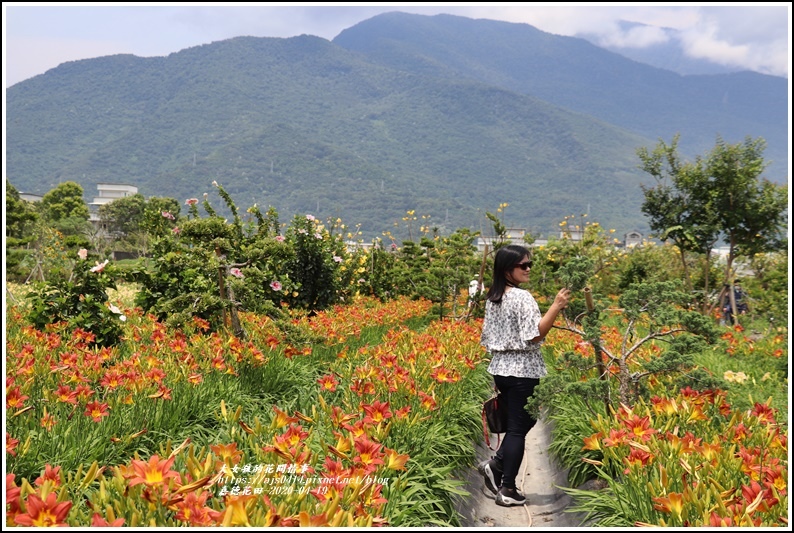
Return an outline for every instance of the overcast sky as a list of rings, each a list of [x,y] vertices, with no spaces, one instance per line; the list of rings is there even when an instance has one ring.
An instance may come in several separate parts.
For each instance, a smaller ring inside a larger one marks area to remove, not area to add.
[[[382,12],[397,11],[429,15],[442,13],[528,24],[547,32],[570,36],[584,32],[600,36],[604,43],[627,46],[647,46],[669,37],[657,28],[679,29],[686,52],[694,57],[707,58],[724,65],[737,66],[763,73],[789,77],[791,8],[789,3],[757,3],[699,6],[695,4],[618,4],[470,3],[405,4],[391,3],[343,5],[318,5],[290,3],[208,3],[180,4],[158,3],[115,3],[87,5],[66,4],[48,5],[7,2],[3,4],[3,81],[5,87],[42,73],[67,61],[124,53],[145,57],[162,56],[190,47],[243,35],[263,37],[287,37],[310,34],[331,40],[343,30]],[[622,32],[616,24],[620,20],[643,23],[653,27]]]

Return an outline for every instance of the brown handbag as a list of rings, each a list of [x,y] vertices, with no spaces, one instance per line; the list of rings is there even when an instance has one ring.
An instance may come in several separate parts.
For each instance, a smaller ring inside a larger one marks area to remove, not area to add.
[[[499,434],[507,432],[507,414],[506,403],[502,395],[497,391],[493,396],[484,402],[482,410],[483,431],[486,443],[492,450],[490,443],[489,433]]]

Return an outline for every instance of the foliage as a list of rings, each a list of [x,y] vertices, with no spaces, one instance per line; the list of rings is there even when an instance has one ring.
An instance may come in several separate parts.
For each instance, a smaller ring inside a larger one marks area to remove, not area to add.
[[[669,147],[662,141],[650,155],[645,147],[638,150],[644,170],[657,178],[656,188],[643,188],[646,198],[642,211],[651,217],[651,226],[662,239],[671,239],[679,249],[685,273],[684,279],[691,291],[684,252],[695,251],[707,256],[703,271],[705,282],[702,309],[707,311],[710,297],[709,290],[710,250],[720,238],[727,242],[729,250],[722,281],[724,285],[732,284],[734,260],[739,257],[750,257],[762,251],[775,251],[785,246],[784,239],[785,215],[788,202],[786,187],[760,177],[767,164],[762,155],[766,145],[764,139],[746,137],[743,143],[731,145],[718,138],[715,147],[704,157],[698,156],[694,163],[681,164],[677,156],[677,135]]]
[[[108,232],[112,234],[115,233],[130,234],[140,231],[144,217],[144,212],[146,200],[142,194],[138,193],[131,196],[116,199],[106,204],[101,205],[98,210],[98,215],[101,222]]]
[[[32,234],[32,228],[38,216],[35,210],[31,204],[21,199],[19,192],[11,183],[6,180],[5,215],[5,235],[7,240],[6,245],[8,247],[24,245],[31,240]]]
[[[83,198],[83,187],[74,181],[67,181],[60,184],[45,194],[38,205],[40,212],[45,219],[51,222],[57,222],[69,218],[75,218],[85,220],[89,219],[89,210]]]
[[[657,180],[654,188],[642,186],[645,199],[641,210],[650,218],[650,227],[662,241],[672,241],[678,249],[681,262],[684,272],[683,278],[688,290],[692,289],[687,263],[687,252],[708,254],[718,240],[720,232],[717,216],[708,198],[698,193],[708,178],[697,164],[681,162],[678,152],[679,135],[675,135],[670,145],[660,141],[650,154],[645,146],[638,149],[637,154],[642,163],[640,168]],[[708,287],[708,276],[705,281]]]
[[[432,239],[424,235],[417,244],[412,241],[405,241],[398,252],[393,274],[394,278],[395,290],[399,293],[427,299],[435,304],[434,312],[440,317],[451,315],[457,316],[463,313],[458,307],[458,300],[461,293],[468,288],[469,282],[479,267],[479,260],[475,255],[476,249],[473,244],[476,234],[464,228],[447,237],[434,236]]]
[[[286,264],[298,294],[289,300],[299,308],[321,310],[338,301],[337,292],[340,287],[337,275],[338,263],[335,258],[341,259],[345,252],[344,244],[340,238],[334,238],[313,215],[300,216],[296,215],[286,235],[294,247],[295,253]]]
[[[121,339],[121,321],[126,319],[119,309],[108,304],[107,288],[115,288],[115,279],[112,265],[106,260],[93,266],[83,257],[78,257],[73,266],[69,279],[42,282],[26,296],[30,307],[27,318],[38,330],[44,330],[48,325],[64,322],[72,329],[84,330],[96,345],[103,347],[116,345]]]
[[[5,218],[5,255],[6,261],[5,265],[7,278],[16,279],[25,279],[24,264],[30,252],[23,248],[35,239],[35,227],[38,217],[37,213],[31,204],[21,199],[18,191],[6,179]]]
[[[751,301],[750,314],[774,326],[788,324],[789,314],[789,295],[788,291],[789,269],[788,250],[783,250],[778,252],[767,252],[754,255],[752,259],[752,269],[755,275],[742,281],[745,286]]]

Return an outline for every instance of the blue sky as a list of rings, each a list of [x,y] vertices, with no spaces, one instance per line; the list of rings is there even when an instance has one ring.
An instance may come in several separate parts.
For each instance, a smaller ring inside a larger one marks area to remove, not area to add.
[[[659,28],[676,28],[685,51],[694,57],[707,58],[718,63],[788,77],[790,58],[791,5],[787,3],[680,4],[518,3],[442,3],[433,5],[388,3],[350,5],[278,3],[227,3],[173,4],[169,3],[43,4],[8,2],[3,4],[3,81],[5,87],[42,73],[67,61],[124,53],[145,57],[166,55],[190,47],[243,35],[263,37],[291,37],[305,33],[331,39],[350,26],[383,12],[398,11],[429,15],[441,13],[530,24],[546,32],[571,36],[585,32],[611,44],[629,47],[646,46],[670,37]],[[624,33],[616,24],[621,19],[650,25]]]

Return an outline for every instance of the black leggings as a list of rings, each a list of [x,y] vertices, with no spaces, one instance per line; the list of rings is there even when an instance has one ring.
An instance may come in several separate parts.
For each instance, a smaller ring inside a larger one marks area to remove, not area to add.
[[[494,381],[497,389],[501,392],[507,406],[507,431],[500,447],[496,454],[496,460],[502,465],[502,486],[511,489],[516,489],[515,481],[523,458],[525,447],[525,438],[530,429],[535,425],[536,421],[525,409],[528,398],[532,395],[540,380],[536,378],[522,378],[511,376],[504,376],[494,375]]]

